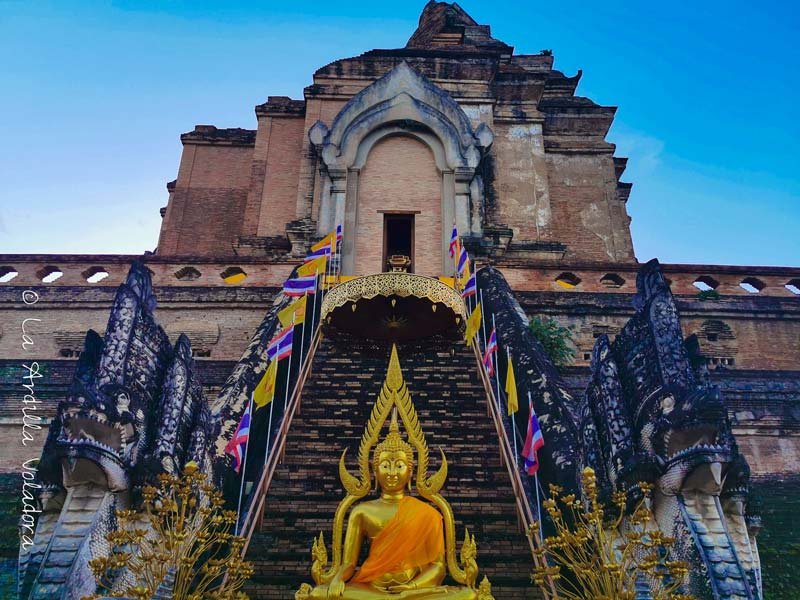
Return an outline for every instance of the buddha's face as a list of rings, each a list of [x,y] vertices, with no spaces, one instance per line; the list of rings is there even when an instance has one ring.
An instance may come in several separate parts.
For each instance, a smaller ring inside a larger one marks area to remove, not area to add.
[[[401,451],[381,451],[377,457],[376,466],[376,477],[379,485],[383,492],[388,493],[395,493],[403,491],[410,479],[412,472],[411,457],[407,456],[406,452]]]

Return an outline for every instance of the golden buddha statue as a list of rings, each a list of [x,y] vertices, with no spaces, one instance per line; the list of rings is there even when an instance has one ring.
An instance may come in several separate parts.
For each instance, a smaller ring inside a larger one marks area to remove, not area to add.
[[[333,529],[333,565],[328,565],[327,550],[322,533],[312,546],[312,575],[317,587],[304,583],[295,595],[296,600],[366,600],[418,598],[429,600],[493,600],[487,578],[476,588],[477,569],[475,541],[467,531],[461,549],[459,565],[455,557],[455,523],[449,504],[439,493],[447,474],[447,463],[443,452],[440,470],[429,478],[427,472],[428,452],[426,443],[400,369],[396,349],[393,347],[386,380],[361,440],[359,451],[360,479],[347,472],[344,451],[339,464],[340,478],[348,493],[337,509]],[[415,447],[418,455],[416,488],[426,502],[405,493],[411,490]],[[372,474],[381,493],[377,499],[355,503],[370,492]],[[369,554],[361,567],[357,565],[364,539],[369,539]],[[384,440],[376,444],[382,428],[391,412],[390,429]],[[398,413],[402,419],[411,443],[404,440],[399,430]],[[448,572],[460,586],[442,585]],[[342,543],[344,519],[348,511],[346,534]],[[370,465],[369,452],[375,446]]]

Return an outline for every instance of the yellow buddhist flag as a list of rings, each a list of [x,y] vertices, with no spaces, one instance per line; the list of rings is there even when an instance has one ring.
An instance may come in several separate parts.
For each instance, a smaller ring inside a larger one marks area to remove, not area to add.
[[[470,261],[469,257],[467,257],[463,273],[463,276],[459,280],[459,287],[463,290],[471,276]]]
[[[327,268],[327,256],[321,256],[305,263],[297,269],[297,276],[311,276],[317,273],[324,274]]]
[[[332,232],[324,237],[320,241],[315,244],[311,246],[311,251],[316,251],[321,250],[325,247],[329,245],[331,249],[331,253],[335,253],[336,249],[336,233]]]
[[[279,311],[277,315],[282,327],[287,327],[293,323],[296,324],[300,324],[304,322],[306,312],[307,300],[307,295],[304,295],[289,304]]]
[[[276,389],[278,360],[273,360],[270,363],[264,375],[255,388],[253,397],[253,401],[258,408],[265,406],[273,400]]]
[[[481,323],[481,305],[479,301],[467,322],[465,337],[466,344],[470,345],[478,331]]]
[[[508,364],[505,388],[507,396],[507,410],[509,415],[512,415],[518,411],[518,402],[517,389],[513,367],[513,363],[509,353],[508,358]]]

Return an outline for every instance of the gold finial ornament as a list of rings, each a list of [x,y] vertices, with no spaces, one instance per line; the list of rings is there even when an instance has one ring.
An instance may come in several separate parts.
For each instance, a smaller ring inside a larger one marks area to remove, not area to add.
[[[376,463],[382,452],[404,452],[409,459],[413,463],[414,449],[409,443],[405,441],[400,433],[397,417],[397,410],[393,408],[391,419],[389,432],[382,442],[376,445],[373,455],[373,471],[377,473]]]
[[[384,598],[424,598],[430,600],[493,600],[488,579],[476,586],[478,571],[476,560],[477,550],[474,538],[466,531],[458,561],[454,518],[450,505],[440,493],[447,476],[447,460],[441,450],[441,467],[432,475],[428,475],[428,447],[400,367],[397,349],[393,346],[384,383],[370,415],[360,442],[358,456],[358,476],[351,474],[345,465],[346,449],[339,461],[340,478],[347,493],[335,512],[332,535],[332,563],[328,565],[328,554],[322,533],[314,541],[312,548],[312,575],[317,587],[303,584],[296,594],[296,600],[376,600]],[[362,565],[357,565],[362,541],[370,540],[370,553]],[[370,491],[373,475],[381,493],[378,499],[361,501]],[[426,502],[404,494],[407,486],[410,490],[412,477],[417,492]],[[442,585],[447,573],[459,586]],[[388,419],[388,432],[381,442],[379,437]],[[400,426],[401,422],[408,440],[403,438]],[[426,537],[422,544],[417,536]],[[345,537],[345,517],[348,521]]]

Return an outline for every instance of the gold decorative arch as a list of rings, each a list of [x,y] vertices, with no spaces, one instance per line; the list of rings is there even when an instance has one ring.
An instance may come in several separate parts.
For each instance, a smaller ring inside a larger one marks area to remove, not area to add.
[[[334,310],[343,306],[349,302],[356,302],[362,299],[370,299],[380,296],[414,297],[427,299],[434,305],[438,303],[445,305],[456,315],[465,320],[466,314],[463,301],[459,293],[438,279],[417,274],[389,272],[362,276],[345,282],[333,288],[324,298],[321,309],[321,314],[323,320],[331,314]]]

